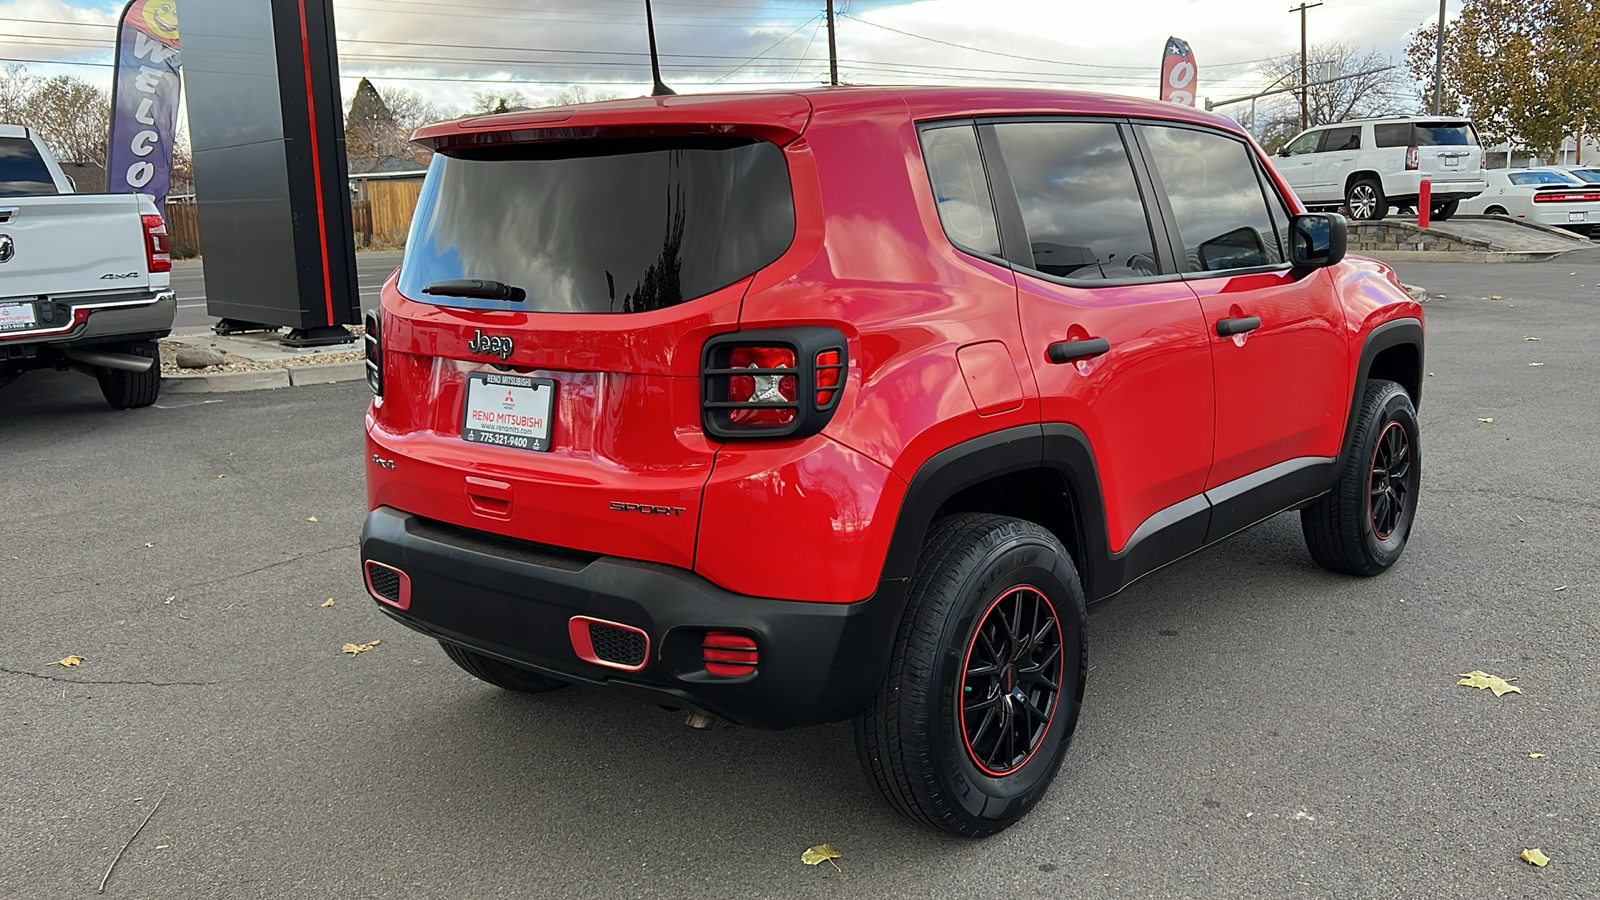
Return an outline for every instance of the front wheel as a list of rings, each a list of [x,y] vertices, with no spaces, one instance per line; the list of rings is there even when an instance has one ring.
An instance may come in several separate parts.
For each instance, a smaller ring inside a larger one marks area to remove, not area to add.
[[[897,635],[888,675],[872,703],[854,719],[855,740],[863,767],[890,805],[908,818],[960,837],[983,837],[1004,829],[1024,815],[1046,792],[1061,762],[1078,719],[1086,668],[1086,602],[1073,561],[1053,534],[1034,523],[992,515],[962,514],[940,520],[929,531],[913,582],[907,610]]]
[[[1369,221],[1381,220],[1387,215],[1389,207],[1380,182],[1373,178],[1360,178],[1352,184],[1347,191],[1346,204],[1351,219]]]
[[[1490,206],[1485,211],[1485,215],[1494,216],[1500,216],[1505,217],[1510,215],[1505,208],[1498,206]]]
[[[1447,220],[1457,212],[1460,204],[1460,199],[1447,201],[1442,203],[1432,204],[1430,211],[1430,219],[1436,221],[1443,221]]]
[[[1334,572],[1367,576],[1376,575],[1393,565],[1403,552],[1416,515],[1420,482],[1420,446],[1416,413],[1410,397],[1398,383],[1381,380],[1369,381],[1346,451],[1344,470],[1334,490],[1301,510],[1303,534],[1309,551],[1316,563]]]

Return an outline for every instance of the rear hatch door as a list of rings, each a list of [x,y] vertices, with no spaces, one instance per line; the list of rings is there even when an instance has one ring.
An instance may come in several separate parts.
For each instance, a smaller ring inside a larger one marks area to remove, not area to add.
[[[1483,151],[1474,128],[1469,121],[1461,119],[1442,119],[1416,122],[1413,127],[1413,144],[1416,148],[1418,167],[1422,177],[1437,183],[1457,181],[1478,181],[1483,179],[1482,167]]]
[[[709,134],[692,121],[612,129],[584,126],[581,110],[555,139],[505,143],[503,131],[439,146],[424,185],[402,267],[384,288],[380,329],[384,363],[383,395],[373,408],[375,455],[396,450],[397,467],[370,469],[369,501],[453,524],[574,550],[692,567],[701,496],[718,446],[701,430],[700,353],[706,337],[735,329],[749,277],[787,250],[796,228],[785,152],[775,142],[727,128]],[[805,100],[791,97],[776,104],[786,113]]]

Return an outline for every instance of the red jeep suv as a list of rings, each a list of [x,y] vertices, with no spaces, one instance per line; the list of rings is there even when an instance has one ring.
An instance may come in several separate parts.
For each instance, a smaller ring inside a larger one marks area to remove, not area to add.
[[[1400,558],[1418,499],[1423,314],[1384,264],[1345,257],[1344,219],[1308,213],[1232,121],[1174,105],[1049,90],[832,88],[796,92],[650,98],[503,114],[426,126],[414,138],[435,151],[402,263],[369,323],[368,516],[360,543],[365,582],[385,613],[440,642],[453,662],[485,682],[520,692],[597,684],[753,727],[782,728],[853,719],[861,763],[887,800],[909,818],[958,835],[983,836],[1007,827],[1040,799],[1061,762],[1080,710],[1086,671],[1086,609],[1150,572],[1285,510],[1299,509],[1310,555],[1335,571],[1373,576]]]

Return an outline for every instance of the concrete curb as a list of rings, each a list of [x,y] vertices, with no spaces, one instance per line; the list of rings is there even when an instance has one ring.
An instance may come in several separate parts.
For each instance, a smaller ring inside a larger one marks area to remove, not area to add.
[[[1361,250],[1351,251],[1351,255],[1365,256],[1387,262],[1455,262],[1478,263],[1505,263],[1538,262],[1557,258],[1571,253],[1587,251],[1592,248],[1578,247],[1569,250],[1553,251],[1429,251]]]
[[[210,393],[248,391],[361,380],[365,379],[365,364],[361,360],[324,364],[255,370],[194,374],[163,375],[161,390],[165,394]]]

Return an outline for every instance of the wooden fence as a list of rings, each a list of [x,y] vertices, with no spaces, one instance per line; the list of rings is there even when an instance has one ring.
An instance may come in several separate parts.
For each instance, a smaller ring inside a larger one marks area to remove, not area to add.
[[[420,181],[374,180],[365,183],[366,199],[351,201],[354,244],[359,249],[403,248],[422,186]],[[166,216],[173,257],[182,259],[198,257],[202,251],[195,198],[191,196],[169,196],[166,206]]]

